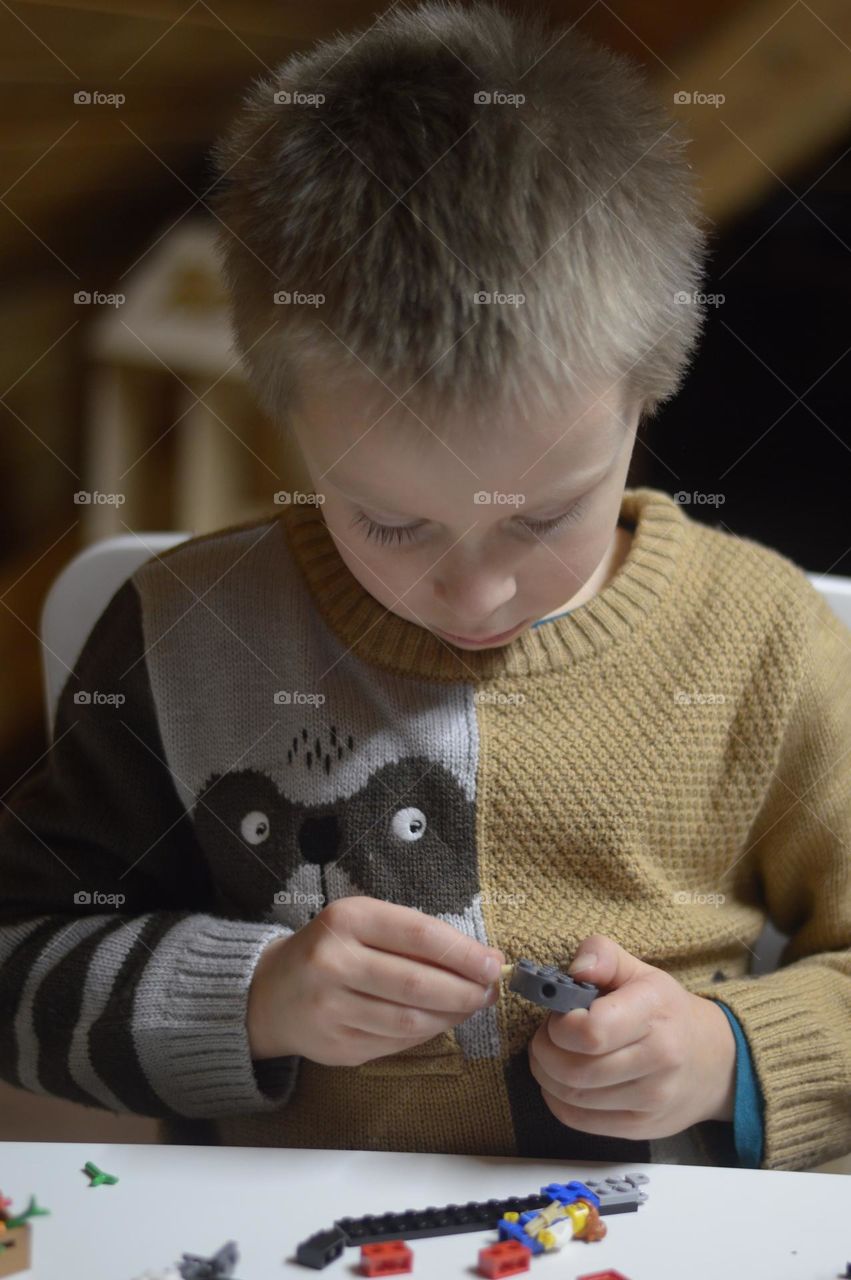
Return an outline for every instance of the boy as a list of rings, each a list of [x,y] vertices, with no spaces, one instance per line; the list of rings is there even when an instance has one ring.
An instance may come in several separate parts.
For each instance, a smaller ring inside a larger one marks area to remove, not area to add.
[[[118,1110],[208,1124],[213,1140],[231,1143],[460,1152],[624,1161],[659,1159],[805,1169],[851,1148],[851,805],[851,638],[797,566],[766,547],[695,523],[662,491],[624,489],[639,420],[676,390],[701,327],[694,304],[706,244],[681,143],[633,64],[567,32],[561,38],[485,4],[463,9],[435,3],[389,12],[364,33],[331,39],[254,86],[216,154],[223,178],[216,202],[236,333],[257,397],[298,441],[312,485],[274,517],[193,539],[134,573],[101,615],[63,692],[49,762],[8,803],[2,833],[0,1076],[16,1085]],[[498,986],[499,963],[524,956],[573,966],[603,991],[590,1010],[550,1016]],[[769,914],[790,937],[779,972],[749,980],[750,948]],[[124,705],[74,702],[75,692],[121,690]]]

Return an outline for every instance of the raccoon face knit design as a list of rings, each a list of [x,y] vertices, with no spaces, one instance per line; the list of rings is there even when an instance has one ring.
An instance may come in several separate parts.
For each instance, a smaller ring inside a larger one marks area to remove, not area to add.
[[[194,811],[196,829],[205,847],[217,850],[226,904],[242,911],[267,916],[299,929],[331,900],[357,893],[412,907],[432,915],[469,913],[479,888],[476,862],[474,806],[447,769],[418,755],[379,767],[357,791],[327,803],[315,805],[288,797],[271,778],[252,768],[212,776],[201,792]]]

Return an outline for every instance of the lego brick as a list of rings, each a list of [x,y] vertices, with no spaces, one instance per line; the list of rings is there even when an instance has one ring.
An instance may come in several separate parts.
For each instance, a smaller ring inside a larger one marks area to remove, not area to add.
[[[549,1196],[553,1200],[565,1205],[581,1198],[586,1200],[597,1208],[600,1208],[600,1199],[594,1190],[592,1182],[582,1182],[575,1179],[566,1184],[551,1183],[541,1188],[542,1193]]]
[[[439,1207],[431,1206],[423,1210],[408,1209],[402,1212],[338,1219],[335,1225],[344,1234],[347,1244],[354,1245],[398,1238],[406,1240],[475,1231],[493,1229],[505,1212],[542,1208],[549,1202],[550,1197],[540,1194],[523,1197],[511,1197],[504,1200],[493,1199],[483,1202],[470,1202]]]
[[[478,1256],[478,1273],[492,1280],[501,1280],[501,1278],[530,1270],[531,1250],[517,1241],[509,1240],[481,1249]]]
[[[610,1177],[600,1180],[587,1179],[585,1184],[599,1199],[598,1209],[601,1214],[609,1214],[637,1210],[638,1206],[646,1201],[648,1197],[647,1193],[639,1188],[649,1181],[648,1175],[640,1173],[633,1173],[615,1177]]]
[[[345,1233],[336,1224],[332,1228],[318,1232],[298,1245],[296,1253],[296,1261],[306,1266],[316,1269],[322,1269],[342,1254],[343,1250],[349,1242]]]
[[[214,1255],[207,1257],[184,1253],[177,1268],[182,1280],[231,1280],[239,1258],[238,1248],[235,1241],[227,1241]]]
[[[544,1252],[544,1247],[535,1237],[528,1234],[525,1230],[523,1223],[519,1221],[502,1218],[498,1225],[500,1243],[513,1243],[528,1249],[531,1254],[536,1255]]]
[[[587,1008],[599,994],[599,988],[593,984],[576,980],[554,966],[539,966],[527,959],[518,959],[514,965],[508,985],[510,990],[540,1006],[558,1012],[568,1012],[577,1008]]]
[[[586,1273],[576,1278],[576,1280],[629,1280],[629,1278],[619,1271],[612,1269],[608,1269],[591,1273]]]
[[[364,1244],[361,1249],[360,1270],[363,1275],[372,1277],[410,1273],[413,1267],[413,1252],[401,1239],[382,1243]]]
[[[0,1251],[0,1277],[7,1277],[16,1275],[29,1269],[31,1265],[31,1228],[28,1222],[20,1226],[8,1229],[0,1233],[0,1243],[4,1246]]]

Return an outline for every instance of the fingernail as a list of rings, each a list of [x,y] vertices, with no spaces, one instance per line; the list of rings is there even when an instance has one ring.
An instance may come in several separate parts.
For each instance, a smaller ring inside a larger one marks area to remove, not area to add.
[[[567,970],[567,973],[572,976],[579,972],[592,968],[597,962],[597,955],[590,953],[585,953],[575,958]]]
[[[494,957],[489,957],[484,963],[482,970],[482,980],[489,983],[499,979],[501,968],[499,961]]]
[[[484,1007],[495,1004],[499,995],[499,988],[497,984],[491,984],[486,990],[482,1002],[482,1006]]]

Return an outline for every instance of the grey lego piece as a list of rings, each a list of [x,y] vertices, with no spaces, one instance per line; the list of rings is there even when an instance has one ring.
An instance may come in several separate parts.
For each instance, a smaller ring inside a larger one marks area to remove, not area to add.
[[[539,966],[527,959],[518,959],[515,964],[508,985],[509,989],[538,1005],[559,1012],[568,1012],[577,1008],[587,1008],[599,994],[599,988],[593,984],[576,980],[561,971],[555,965]]]
[[[649,1175],[636,1172],[616,1177],[612,1176],[598,1180],[583,1177],[584,1184],[600,1198],[600,1213],[615,1213],[635,1210],[648,1199],[648,1193],[639,1189],[649,1181]]]
[[[335,1223],[333,1227],[318,1232],[297,1246],[296,1261],[306,1266],[316,1269],[323,1269],[342,1254],[349,1241],[346,1233],[339,1223]]]
[[[235,1241],[228,1241],[212,1257],[206,1258],[201,1256],[184,1253],[177,1267],[182,1280],[231,1280],[234,1269],[239,1259],[238,1249]]]

